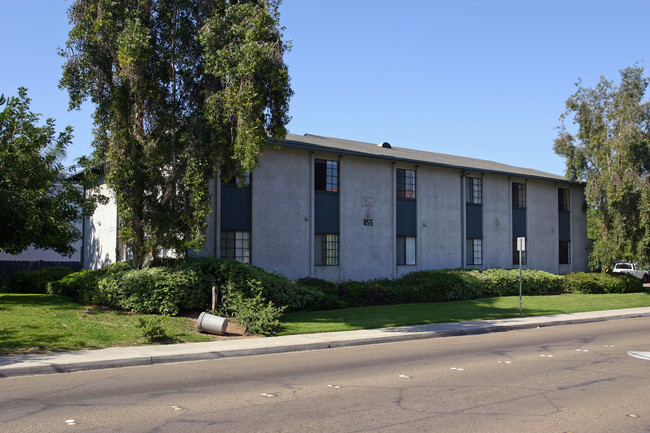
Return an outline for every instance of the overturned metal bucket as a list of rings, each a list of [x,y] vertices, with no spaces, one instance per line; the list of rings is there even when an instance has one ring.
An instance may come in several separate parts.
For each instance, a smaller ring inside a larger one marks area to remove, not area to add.
[[[213,334],[224,335],[226,332],[228,321],[227,319],[219,316],[216,316],[206,312],[200,313],[197,323],[197,329],[201,332],[211,333]]]

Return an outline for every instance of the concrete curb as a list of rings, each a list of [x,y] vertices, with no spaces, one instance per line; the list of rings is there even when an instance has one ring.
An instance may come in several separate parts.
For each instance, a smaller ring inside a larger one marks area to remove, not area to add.
[[[650,317],[650,307],[518,318],[431,324],[353,331],[297,335],[254,339],[224,340],[205,343],[189,343],[168,345],[108,348],[96,350],[0,357],[0,378],[7,377],[59,373],[89,370],[207,360],[336,348],[403,341],[481,334],[533,328],[645,317]]]

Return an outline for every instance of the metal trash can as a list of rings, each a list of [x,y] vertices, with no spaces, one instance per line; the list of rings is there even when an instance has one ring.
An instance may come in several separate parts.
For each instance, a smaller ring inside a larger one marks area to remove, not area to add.
[[[202,312],[199,317],[197,324],[197,329],[201,332],[211,333],[220,335],[224,335],[227,328],[228,320],[222,317],[216,316],[206,312]]]

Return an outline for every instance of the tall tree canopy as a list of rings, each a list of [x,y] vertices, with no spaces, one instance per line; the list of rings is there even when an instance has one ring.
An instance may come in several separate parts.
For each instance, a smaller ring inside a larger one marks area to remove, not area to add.
[[[83,192],[71,179],[70,173],[64,169],[61,159],[65,154],[65,149],[72,139],[72,130],[69,126],[62,132],[56,134],[54,119],[47,119],[44,125],[38,126],[40,116],[30,111],[30,101],[25,88],[18,88],[18,96],[7,98],[0,96],[0,122],[0,250],[12,254],[18,254],[31,245],[37,248],[50,249],[64,255],[71,255],[75,250],[72,245],[81,235],[75,224],[81,220],[84,203]]]
[[[643,262],[650,262],[650,102],[644,98],[649,81],[641,66],[633,66],[620,71],[621,80],[619,86],[602,77],[595,88],[586,88],[578,81],[577,90],[566,102],[566,111],[561,117],[561,126],[553,147],[557,154],[566,158],[567,178],[586,181],[586,193],[589,236],[594,242],[590,260],[592,267],[609,266],[617,259],[628,259]],[[565,123],[568,118],[573,118],[572,133],[567,128]]]
[[[292,93],[283,54],[289,48],[282,38],[277,0],[76,0],[68,12],[72,27],[66,49],[61,51],[66,60],[61,86],[68,90],[71,108],[78,108],[87,97],[94,103],[95,140],[92,164],[105,170],[108,185],[114,191],[121,220],[120,234],[132,251],[136,266],[141,266],[147,254],[156,255],[161,247],[181,252],[204,245],[207,216],[211,209],[208,182],[220,169],[224,177],[252,171],[270,140],[282,140],[286,134],[288,103]]]

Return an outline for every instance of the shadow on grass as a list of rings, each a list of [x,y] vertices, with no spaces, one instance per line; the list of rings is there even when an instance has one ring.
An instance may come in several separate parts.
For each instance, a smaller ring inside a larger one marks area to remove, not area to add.
[[[24,294],[4,293],[0,293],[0,308],[5,308],[17,305],[22,307],[29,306],[37,306],[41,307],[45,306],[50,307],[55,307],[63,309],[75,309],[79,308],[81,304],[75,303],[69,298],[63,296],[44,294]]]
[[[313,332],[320,332],[336,330],[371,329],[375,328],[398,327],[419,325],[514,318],[519,317],[519,304],[518,297],[503,298],[483,298],[471,300],[431,303],[389,305],[369,307],[357,307],[334,310],[286,313],[281,319],[282,326],[278,333]],[[545,308],[541,307],[529,308],[522,308],[523,316],[533,316],[559,314],[567,312],[556,308]]]

